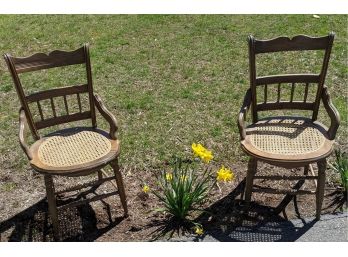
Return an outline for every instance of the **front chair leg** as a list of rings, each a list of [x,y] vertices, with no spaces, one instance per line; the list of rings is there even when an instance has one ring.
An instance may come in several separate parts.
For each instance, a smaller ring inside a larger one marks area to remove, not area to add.
[[[318,167],[318,177],[316,195],[316,220],[320,220],[322,206],[324,195],[325,183],[327,162],[325,158],[324,160],[322,160],[317,163]]]
[[[114,173],[116,177],[116,181],[120,197],[121,202],[124,210],[124,216],[127,217],[128,215],[128,210],[126,197],[125,190],[123,182],[122,174],[121,174],[118,163],[118,161],[117,159],[111,163],[111,165],[114,171]]]
[[[247,205],[249,205],[251,200],[252,189],[253,185],[253,179],[256,172],[257,166],[257,161],[255,158],[251,157],[250,158],[248,164],[248,168],[247,172],[245,190],[244,199]]]
[[[55,240],[59,240],[59,228],[58,213],[56,203],[55,192],[53,179],[51,175],[44,175],[44,179],[45,183],[47,198],[49,211],[51,218],[53,227],[53,231]]]

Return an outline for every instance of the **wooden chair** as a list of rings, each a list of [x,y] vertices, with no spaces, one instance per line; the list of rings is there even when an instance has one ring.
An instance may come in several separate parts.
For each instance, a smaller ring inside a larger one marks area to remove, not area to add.
[[[293,38],[281,37],[270,40],[257,40],[252,35],[248,37],[249,49],[250,81],[250,88],[246,93],[243,105],[239,113],[238,120],[242,149],[250,156],[244,196],[248,206],[253,192],[261,192],[281,194],[286,193],[290,195],[311,193],[316,195],[316,220],[320,219],[321,210],[324,194],[326,159],[332,151],[334,140],[339,124],[339,114],[331,102],[327,87],[324,84],[334,37],[334,33],[330,33],[328,36],[316,38],[300,35]],[[256,72],[256,56],[265,53],[289,51],[303,51],[305,50],[321,50],[325,52],[321,70],[319,74],[288,74],[257,77]],[[255,176],[258,161],[286,168],[304,167],[304,176]],[[269,188],[254,188],[253,179],[279,179],[300,180],[301,184],[289,191]],[[263,111],[283,110],[288,109],[307,110],[312,112],[312,118],[287,116],[258,118],[258,112]],[[329,129],[317,121],[320,102],[321,100],[332,122]],[[305,179],[311,179],[317,182],[317,191],[299,190]],[[280,100],[284,83],[291,87],[289,101]],[[266,96],[270,89],[270,85],[274,86],[277,93],[277,100],[271,101]],[[297,86],[303,89],[302,100],[294,100],[294,91]],[[316,87],[315,101],[307,100],[309,87]],[[249,108],[251,108],[252,124],[248,126],[245,125],[246,117]],[[315,177],[311,164],[316,162],[318,166],[318,175]],[[261,97],[257,98],[257,89],[261,89]],[[312,172],[312,176],[308,176],[309,168]],[[256,101],[261,98],[261,102]]]
[[[92,186],[93,183],[76,186],[60,192],[55,192],[53,179],[53,175],[62,176],[85,176],[94,172],[98,172],[98,181],[93,185],[97,187],[107,181],[113,182],[115,178],[118,191],[95,196],[91,198],[73,202],[59,207],[63,209],[101,199],[119,193],[125,216],[128,215],[125,190],[118,163],[118,157],[120,150],[120,143],[116,136],[117,126],[115,117],[106,109],[99,96],[93,93],[91,68],[88,43],[81,48],[71,52],[59,51],[54,51],[48,54],[38,53],[29,57],[21,58],[12,57],[8,54],[4,55],[9,70],[11,74],[21,103],[19,123],[19,138],[20,144],[34,170],[44,175],[48,204],[55,238],[59,239],[59,225],[56,198],[57,194]],[[84,64],[86,71],[86,83],[81,85],[57,88],[26,95],[22,86],[19,74],[57,67],[73,65]],[[39,130],[55,125],[87,119],[91,119],[91,127],[75,127],[54,132],[44,136],[39,135]],[[96,115],[97,109],[109,124],[110,128],[109,133],[97,128]],[[52,111],[51,117],[44,117],[41,102],[49,100]],[[76,98],[75,104],[79,106],[79,111],[74,113],[69,109],[67,96]],[[60,98],[64,103],[65,114],[59,115],[57,111],[54,99]],[[88,111],[82,111],[80,95],[88,95]],[[114,176],[108,177],[105,171],[101,170],[105,165],[111,165],[114,171]],[[35,141],[30,147],[27,143],[26,136],[28,126]],[[32,106],[36,103],[41,119],[35,120],[32,114]]]

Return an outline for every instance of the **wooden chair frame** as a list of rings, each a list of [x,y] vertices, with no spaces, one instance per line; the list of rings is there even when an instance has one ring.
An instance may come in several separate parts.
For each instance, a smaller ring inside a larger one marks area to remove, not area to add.
[[[313,111],[312,118],[312,122],[320,125],[320,127],[325,128],[325,126],[319,123],[317,119],[320,102],[321,100],[331,120],[331,124],[328,130],[326,131],[327,139],[333,141],[335,137],[340,121],[339,113],[331,102],[327,87],[324,84],[325,79],[334,38],[334,33],[330,32],[328,36],[316,38],[302,35],[296,36],[291,39],[287,37],[280,37],[269,40],[257,40],[252,36],[248,36],[249,52],[250,88],[247,90],[244,101],[238,116],[238,126],[243,150],[250,156],[246,181],[245,191],[244,195],[247,206],[250,202],[252,192],[261,192],[292,195],[301,194],[316,194],[316,220],[320,219],[321,208],[324,194],[326,162],[326,158],[332,151],[332,144],[328,145],[325,154],[318,156],[305,156],[300,160],[294,160],[286,158],[280,159],[275,159],[268,156],[261,156],[256,152],[247,151],[243,145],[247,135],[245,122],[248,111],[251,109],[252,120],[253,124],[259,121],[258,116],[259,111],[288,109],[309,110]],[[292,74],[257,77],[256,72],[256,56],[260,54],[267,53],[289,51],[303,51],[305,50],[323,50],[325,53],[320,74]],[[287,168],[304,167],[304,176],[256,176],[258,160],[274,165]],[[293,190],[279,190],[266,188],[258,189],[253,188],[253,179],[269,179],[277,180],[281,179],[300,180]],[[274,102],[267,102],[267,84],[278,84],[278,99]],[[303,101],[293,101],[295,83],[305,83],[305,89]],[[280,101],[281,83],[291,83],[291,96],[289,101]],[[317,180],[317,191],[299,190],[305,179]],[[317,89],[315,101],[311,103],[307,101],[308,87],[309,83],[313,83],[317,84]],[[264,85],[264,102],[257,104],[256,89],[259,85]],[[318,175],[315,177],[311,164],[316,162],[318,166]],[[312,171],[311,176],[308,176],[308,170]]]
[[[47,170],[39,166],[35,159],[37,153],[27,143],[26,136],[29,129],[35,141],[33,145],[44,138],[39,134],[39,130],[45,128],[64,123],[75,121],[90,119],[92,124],[91,130],[104,133],[97,128],[96,115],[96,109],[108,123],[110,128],[109,133],[105,135],[111,140],[112,144],[119,145],[119,141],[116,136],[117,126],[116,120],[112,113],[107,109],[98,95],[93,93],[92,76],[89,49],[88,44],[84,44],[82,48],[69,52],[56,50],[47,55],[43,53],[38,53],[28,57],[21,58],[13,57],[6,53],[4,57],[13,80],[21,105],[19,116],[19,137],[20,145],[29,160],[32,167],[37,171],[43,174],[44,178],[50,215],[52,220],[53,229],[55,238],[59,240],[59,232],[58,209],[56,202],[56,195],[62,193],[81,189],[91,185],[95,189],[103,183],[107,181],[111,182],[118,190],[114,192],[98,195],[92,198],[70,203],[59,207],[59,209],[63,209],[94,201],[99,200],[112,195],[119,194],[124,211],[124,215],[128,216],[128,211],[125,191],[118,163],[119,150],[110,152],[106,157],[91,164],[87,165],[78,165],[71,169],[53,169]],[[79,64],[85,64],[87,83],[82,85],[72,86],[52,89],[35,93],[30,95],[25,95],[19,76],[22,73]],[[58,192],[55,192],[53,178],[54,175],[67,176],[85,176],[97,171],[98,177],[97,183],[89,183]],[[50,99],[53,115],[53,117],[46,119],[43,116],[40,101]],[[79,112],[70,114],[67,99],[67,95],[76,95],[79,107]],[[56,110],[53,99],[56,97],[63,97],[66,111],[66,115],[58,116]],[[82,92],[88,94],[89,104],[89,110],[82,113],[80,95]],[[35,121],[29,107],[29,103],[37,102],[37,104],[41,119],[40,121]],[[114,169],[114,176],[109,177],[102,168],[108,164]],[[112,182],[115,178],[116,184]]]

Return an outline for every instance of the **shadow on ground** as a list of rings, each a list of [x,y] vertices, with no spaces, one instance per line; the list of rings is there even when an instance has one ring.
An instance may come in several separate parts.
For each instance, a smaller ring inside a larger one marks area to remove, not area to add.
[[[186,230],[179,229],[175,221],[161,220],[158,222],[151,222],[147,225],[158,228],[150,235],[153,240],[168,240],[165,237],[169,235],[169,241],[236,241],[255,242],[260,241],[264,242],[295,241],[310,229],[315,224],[315,220],[310,221],[302,219],[298,211],[296,197],[287,195],[283,199],[276,208],[253,203],[247,209],[243,200],[240,200],[245,184],[244,179],[233,191],[223,198],[215,202],[194,220],[204,226],[205,234],[201,237],[188,237],[184,235],[191,234],[192,230],[192,224],[187,224]],[[107,213],[107,218],[102,222],[98,219],[94,209],[88,204],[72,208],[59,212],[60,228],[62,241],[94,241],[118,225],[123,220],[122,216],[112,218],[109,204],[101,200],[103,212]],[[0,241],[53,241],[53,233],[50,219],[48,215],[46,199],[43,199],[30,207],[11,218],[0,222]],[[291,221],[287,220],[285,209],[290,202],[292,202],[298,217],[302,222],[295,225]],[[183,236],[178,232],[184,232]]]
[[[43,199],[11,218],[0,223],[0,241],[54,241],[53,236],[53,232],[50,220],[48,214],[48,208],[46,199]],[[60,228],[62,241],[93,241],[119,224],[123,219],[123,217],[117,217],[113,220],[111,216],[109,204],[102,202],[108,215],[109,222],[106,226],[101,228],[97,227],[97,220],[95,212],[89,204],[82,205],[78,207],[72,208],[59,212]]]
[[[294,202],[295,210],[297,210],[297,204],[295,196],[286,195],[279,205],[274,208],[253,203],[250,204],[249,208],[246,208],[244,201],[238,199],[242,194],[245,183],[243,180],[230,194],[213,204],[200,216],[195,221],[201,223],[207,232],[201,237],[194,238],[193,241],[201,241],[204,237],[204,241],[233,241],[254,242],[261,241],[263,242],[294,241],[300,237],[313,226],[316,221],[314,220],[307,223],[302,219],[303,226],[295,227],[293,223],[282,217],[280,214],[281,212],[286,218],[285,207],[292,201]],[[298,212],[299,219],[301,217]]]

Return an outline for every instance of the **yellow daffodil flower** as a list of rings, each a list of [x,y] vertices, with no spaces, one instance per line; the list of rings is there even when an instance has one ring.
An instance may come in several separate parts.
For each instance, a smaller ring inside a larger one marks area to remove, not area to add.
[[[165,177],[167,181],[171,181],[173,178],[173,177],[172,173],[166,173]]]
[[[196,226],[195,229],[195,234],[200,235],[202,235],[204,232],[203,228],[199,226]]]
[[[234,178],[234,173],[232,171],[228,169],[223,166],[222,166],[218,172],[217,173],[217,178],[216,176],[217,181],[225,181],[223,182],[232,181]]]
[[[212,152],[208,150],[200,144],[197,144],[193,143],[192,146],[192,148],[194,155],[202,159],[205,163],[209,163],[213,158]]]
[[[150,187],[148,185],[144,185],[142,190],[143,190],[144,193],[148,193],[150,191]]]
[[[181,181],[186,181],[187,180],[187,176],[185,175],[181,175],[180,177]]]

